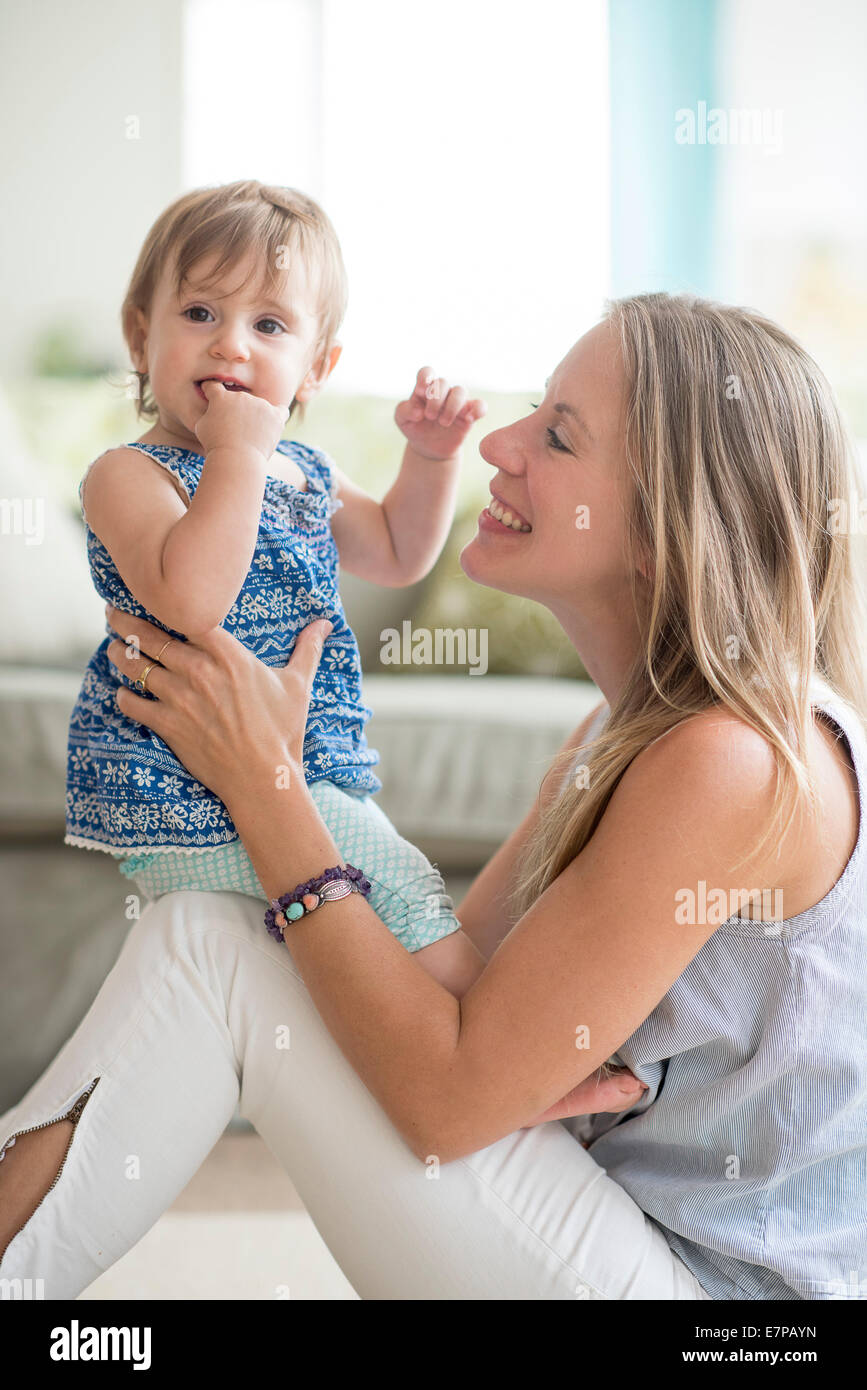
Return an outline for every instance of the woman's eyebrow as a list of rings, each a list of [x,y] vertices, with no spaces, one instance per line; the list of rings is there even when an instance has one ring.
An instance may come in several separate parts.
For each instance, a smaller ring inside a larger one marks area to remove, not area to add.
[[[559,402],[554,404],[552,408],[556,412],[567,415],[575,420],[578,425],[583,431],[590,442],[595,444],[595,439],[591,431],[583,418],[577,410],[569,404],[563,402]],[[550,381],[550,376],[545,383],[546,391]]]

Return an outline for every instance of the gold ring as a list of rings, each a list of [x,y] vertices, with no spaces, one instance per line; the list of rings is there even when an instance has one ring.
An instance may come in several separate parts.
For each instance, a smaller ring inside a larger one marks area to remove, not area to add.
[[[155,662],[159,663],[163,654],[172,641],[177,640],[173,638],[169,638],[162,648],[159,654],[155,657]]]
[[[146,683],[147,678],[150,672],[157,663],[153,662],[147,665],[140,678],[137,679],[136,684],[143,693],[147,690]]]

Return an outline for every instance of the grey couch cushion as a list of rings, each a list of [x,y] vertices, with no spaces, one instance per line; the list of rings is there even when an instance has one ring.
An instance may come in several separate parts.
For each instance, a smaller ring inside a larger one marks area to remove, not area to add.
[[[473,869],[490,856],[523,818],[538,792],[539,784],[556,750],[602,697],[592,682],[541,678],[503,676],[463,677],[366,675],[363,696],[374,712],[367,729],[369,743],[381,753],[382,764],[376,769],[384,785],[378,801],[403,835],[420,846],[431,859],[453,869]]]
[[[0,932],[0,1113],[17,1104],[81,1021],[120,952],[132,922],[125,914],[130,887],[110,856],[60,845],[4,845],[0,845],[0,880],[3,884]]]

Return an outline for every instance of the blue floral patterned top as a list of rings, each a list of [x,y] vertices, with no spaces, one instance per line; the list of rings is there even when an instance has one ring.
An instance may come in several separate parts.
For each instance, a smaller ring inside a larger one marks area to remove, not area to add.
[[[360,656],[355,636],[347,623],[338,589],[338,555],[329,520],[340,505],[330,459],[323,451],[285,439],[276,448],[298,464],[308,480],[305,492],[274,476],[267,477],[254,556],[244,584],[222,625],[268,666],[285,666],[300,630],[319,617],[333,622],[314,678],[303,750],[307,783],[326,778],[359,797],[380,791],[382,784],[372,770],[380,755],[368,747],[364,727],[372,711],[362,703]],[[90,659],[70,722],[67,771],[66,843],[118,853],[143,848],[200,851],[238,840],[238,833],[223,803],[189,773],[157,734],[121,713],[114,698],[120,684],[133,685],[107,658],[110,632]],[[150,621],[170,635],[185,639],[147,612],[127,588],[106,548],[89,528],[82,504],[91,574],[98,593],[117,608]],[[132,443],[173,474],[186,496],[194,496],[205,460],[202,456],[182,447]],[[78,491],[81,503],[86,473]]]

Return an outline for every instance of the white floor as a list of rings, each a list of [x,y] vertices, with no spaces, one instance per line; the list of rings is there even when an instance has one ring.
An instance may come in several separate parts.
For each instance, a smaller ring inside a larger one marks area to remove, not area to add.
[[[358,1300],[358,1295],[343,1275],[314,1226],[289,1179],[255,1131],[228,1131],[224,1134],[186,1189],[137,1245],[78,1296],[82,1300],[168,1299],[173,1300]]]

